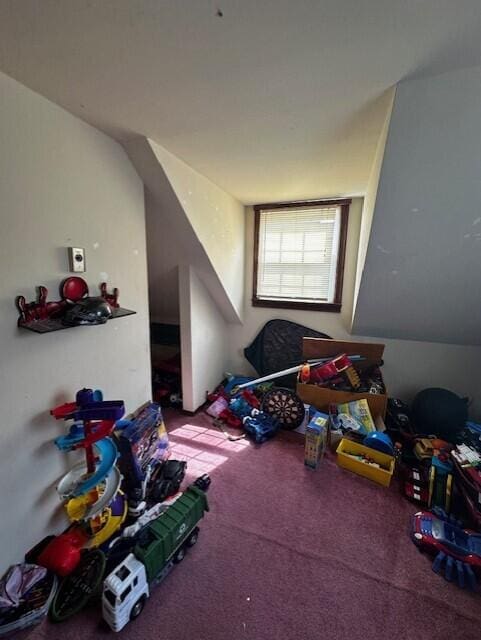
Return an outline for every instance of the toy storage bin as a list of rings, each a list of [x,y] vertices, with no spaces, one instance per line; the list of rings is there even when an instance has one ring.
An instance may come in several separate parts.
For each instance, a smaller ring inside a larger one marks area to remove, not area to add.
[[[343,438],[339,444],[337,450],[337,461],[340,466],[384,486],[389,487],[394,471],[395,461],[393,457],[370,448],[348,439]],[[361,461],[354,459],[347,453],[357,455],[366,454],[375,462],[382,466],[380,468],[374,467]]]
[[[362,399],[367,400],[372,416],[375,420],[378,416],[385,417],[387,404],[387,394],[376,394],[334,390],[329,388],[311,384],[297,383],[297,394],[304,403],[312,405],[322,412],[329,412],[329,404],[340,404]],[[315,358],[334,357],[342,353],[349,355],[358,354],[366,359],[356,364],[356,368],[362,369],[377,363],[382,360],[384,351],[384,344],[344,341],[339,341],[330,339],[310,338],[304,337],[303,342],[303,356],[306,360]]]

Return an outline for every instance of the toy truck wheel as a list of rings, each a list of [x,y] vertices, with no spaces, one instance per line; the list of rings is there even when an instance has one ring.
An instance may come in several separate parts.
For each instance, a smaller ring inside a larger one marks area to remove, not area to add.
[[[130,619],[131,621],[137,618],[141,613],[144,607],[145,603],[145,596],[142,596],[134,605],[130,613]]]
[[[199,530],[196,528],[192,533],[188,539],[187,542],[188,547],[193,547],[196,543],[198,539]]]
[[[181,562],[184,559],[185,555],[185,548],[183,545],[182,547],[178,549],[178,550],[175,554],[173,560],[173,562],[177,564]]]

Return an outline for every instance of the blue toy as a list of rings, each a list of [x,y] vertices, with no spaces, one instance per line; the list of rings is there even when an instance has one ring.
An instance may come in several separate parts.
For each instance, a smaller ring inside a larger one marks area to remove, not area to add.
[[[481,535],[469,530],[462,528],[462,523],[441,509],[435,508],[433,513],[422,511],[415,514],[412,521],[411,537],[414,543],[422,550],[435,555],[432,567],[434,572],[444,576],[447,581],[456,581],[459,587],[464,588],[475,589],[477,582],[476,575],[481,569]]]
[[[244,418],[243,425],[245,431],[249,438],[253,440],[255,443],[260,444],[273,437],[276,433],[279,427],[279,423],[274,418],[263,412],[255,409],[251,411],[251,415]]]

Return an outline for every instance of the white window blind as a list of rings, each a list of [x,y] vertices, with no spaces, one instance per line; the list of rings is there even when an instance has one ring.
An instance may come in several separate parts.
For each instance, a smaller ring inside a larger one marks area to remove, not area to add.
[[[340,232],[341,206],[317,206],[282,209],[260,210],[257,275],[257,297],[266,300],[287,300],[303,302],[332,302],[335,296],[336,274]]]

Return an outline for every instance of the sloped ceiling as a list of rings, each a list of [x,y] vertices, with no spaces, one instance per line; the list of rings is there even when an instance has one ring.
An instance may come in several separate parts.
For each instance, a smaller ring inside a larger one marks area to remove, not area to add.
[[[0,7],[0,69],[122,141],[138,133],[156,141],[244,203],[322,196],[364,193],[387,103],[385,90],[407,76],[441,71],[481,63],[481,12],[479,0],[365,0],[217,0],[181,0],[166,2],[155,0],[41,0],[2,0]]]
[[[481,345],[481,133],[480,120],[481,88],[481,66],[401,83],[397,88],[383,160],[366,260],[361,280],[352,331],[357,334],[471,345]]]

